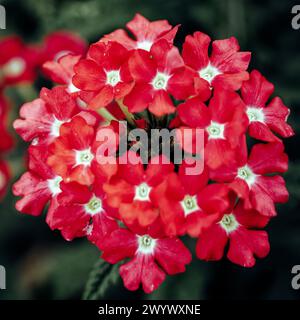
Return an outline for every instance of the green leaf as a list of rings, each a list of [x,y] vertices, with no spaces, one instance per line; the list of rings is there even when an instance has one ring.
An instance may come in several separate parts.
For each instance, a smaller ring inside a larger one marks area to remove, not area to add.
[[[108,263],[101,259],[99,259],[94,266],[90,274],[83,296],[83,300],[96,300],[104,297],[105,293],[110,287],[116,283],[119,277],[118,270],[119,265],[117,264],[112,265]]]

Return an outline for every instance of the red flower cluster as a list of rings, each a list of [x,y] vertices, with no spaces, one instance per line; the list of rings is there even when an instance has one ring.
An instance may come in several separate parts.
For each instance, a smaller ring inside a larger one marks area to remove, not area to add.
[[[276,214],[275,204],[287,202],[288,195],[283,178],[279,175],[288,169],[288,161],[281,138],[293,136],[293,130],[286,122],[290,111],[277,96],[268,103],[274,88],[258,71],[247,72],[251,53],[241,52],[236,38],[213,41],[210,51],[210,38],[199,31],[186,37],[182,53],[172,44],[178,28],[172,27],[166,20],[151,22],[138,14],[126,26],[136,38],[130,38],[124,30],[117,30],[91,45],[86,56],[66,55],[54,61],[44,64],[44,71],[60,85],[51,90],[42,89],[39,98],[21,107],[20,117],[13,125],[24,141],[32,142],[29,148],[29,169],[13,187],[14,194],[21,197],[16,206],[20,212],[39,216],[47,206],[46,220],[51,229],[58,229],[66,240],[85,236],[102,251],[102,258],[112,264],[123,261],[119,272],[128,290],[137,290],[141,284],[145,292],[149,293],[158,288],[166,276],[183,272],[192,259],[191,253],[179,238],[185,234],[197,239],[196,254],[200,260],[219,260],[226,254],[229,260],[244,267],[253,267],[256,258],[263,258],[269,253],[268,234],[262,230]],[[180,147],[190,155],[179,164],[171,161],[162,151],[150,155],[146,164],[141,149],[135,149],[142,141],[129,141],[122,153],[120,145],[102,140],[104,131],[110,130],[113,139],[124,136],[127,130],[116,124],[125,118],[130,128],[141,128],[148,133],[153,129],[175,130],[175,136],[170,142],[171,148]],[[194,158],[197,139],[193,139],[186,151],[179,136],[186,129],[201,129],[204,133],[204,157]],[[203,171],[195,175],[187,174],[197,161],[203,163]],[[105,155],[98,151],[108,144]],[[49,55],[54,56],[49,46]]]
[[[6,188],[10,178],[8,162],[3,159],[3,154],[13,147],[13,139],[7,130],[10,105],[5,97],[5,89],[12,86],[27,84],[33,84],[37,77],[38,71],[45,63],[45,67],[42,70],[46,76],[49,76],[47,72],[47,65],[58,64],[58,60],[62,59],[66,54],[80,55],[84,54],[86,50],[86,46],[85,42],[73,34],[65,32],[54,32],[46,37],[41,45],[37,46],[27,45],[17,36],[11,36],[0,40],[0,49],[1,53],[0,60],[0,134],[2,138],[0,144],[0,198],[5,194]],[[45,123],[53,120],[46,117],[42,106],[36,100],[35,107],[35,112],[40,107],[40,112],[39,116],[35,113],[36,119],[32,119],[32,129],[38,125],[44,127]],[[28,115],[34,113],[30,108],[24,107],[22,111]],[[57,120],[61,120],[59,115]]]

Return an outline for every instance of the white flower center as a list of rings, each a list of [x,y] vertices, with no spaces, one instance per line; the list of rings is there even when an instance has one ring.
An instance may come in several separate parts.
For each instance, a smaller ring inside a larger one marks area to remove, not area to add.
[[[143,183],[135,187],[135,193],[134,200],[145,201],[150,201],[150,197],[149,196],[152,188],[145,183]]]
[[[69,93],[75,93],[80,91],[80,89],[79,89],[71,82],[70,82],[67,89]]]
[[[160,72],[157,72],[156,76],[154,78],[151,83],[151,84],[155,90],[166,90],[168,82],[171,76],[168,75]]]
[[[250,122],[255,122],[255,121],[264,123],[264,116],[263,109],[261,108],[251,107],[247,107],[247,111],[246,111],[248,118]]]
[[[50,179],[48,181],[48,186],[52,194],[52,196],[55,196],[59,194],[60,192],[61,194],[60,184],[62,181],[63,180],[62,177],[58,176],[54,177],[56,178]]]
[[[209,134],[209,139],[225,139],[224,136],[224,131],[225,125],[223,124],[221,124],[211,121],[211,123],[206,129]]]
[[[7,180],[5,175],[0,171],[0,189],[4,188],[5,185]]]
[[[60,128],[63,123],[64,125],[64,121],[59,120],[55,117],[54,116],[54,120],[51,127],[51,135],[55,137],[58,137],[60,134]]]
[[[101,199],[94,196],[95,197],[92,197],[90,201],[85,205],[85,210],[88,214],[93,215],[97,214],[103,211],[102,202],[102,200]]]
[[[137,49],[142,49],[149,52],[152,46],[153,42],[146,40],[142,40],[144,41],[137,42]]]
[[[121,81],[120,72],[119,70],[112,70],[110,71],[106,71],[106,75],[107,79],[106,80],[106,84],[111,85],[113,87],[115,86]]]
[[[3,66],[2,71],[6,76],[16,77],[21,75],[24,71],[26,67],[26,63],[25,62],[22,58],[16,57],[17,58],[13,58],[10,60]]]
[[[138,252],[142,253],[143,254],[152,254],[154,251],[156,243],[156,239],[154,239],[148,235],[145,235],[141,236],[137,236],[138,238]]]
[[[255,182],[256,178],[256,174],[254,174],[250,168],[247,165],[243,167],[239,167],[237,177],[244,180],[248,185],[249,186],[250,186]]]
[[[82,165],[89,166],[91,163],[94,157],[89,147],[89,149],[83,150],[76,150],[76,165]]]
[[[222,73],[215,67],[210,64],[208,64],[205,68],[201,69],[198,73],[199,73],[200,78],[202,78],[207,81],[211,84],[212,80],[218,75]]]
[[[220,222],[220,224],[224,230],[228,233],[229,233],[237,229],[239,225],[239,224],[236,219],[234,215],[232,214],[225,214]]]
[[[197,197],[195,196],[186,195],[182,201],[180,203],[184,211],[185,216],[186,216],[196,211],[200,210],[200,209],[197,202]]]

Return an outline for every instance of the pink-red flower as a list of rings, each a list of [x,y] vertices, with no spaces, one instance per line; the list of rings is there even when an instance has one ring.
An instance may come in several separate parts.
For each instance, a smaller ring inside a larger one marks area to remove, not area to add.
[[[68,183],[67,184],[62,182],[60,187],[62,192],[58,195],[58,204],[54,210],[47,217],[47,222],[52,230],[56,229],[60,230],[64,238],[69,241],[76,237],[88,236],[90,240],[95,242],[100,246],[103,239],[119,226],[111,214],[115,212],[106,205],[106,196],[102,189],[102,186],[95,184],[92,190],[87,187],[74,182]]]
[[[233,161],[235,148],[239,146],[241,140],[245,133],[247,128],[248,120],[245,114],[245,107],[239,95],[235,93],[218,88],[216,89],[208,107],[197,98],[190,99],[178,106],[178,116],[182,124],[178,130],[184,131],[187,126],[193,128],[200,128],[204,130],[205,137],[204,154],[206,163],[210,168],[214,169],[225,163],[227,164]]]
[[[55,207],[57,195],[61,192],[60,185],[62,177],[54,173],[52,169],[47,165],[48,151],[46,147],[41,147],[31,146],[29,150],[29,171],[25,172],[17,182],[13,185],[13,192],[15,196],[22,197],[16,204],[16,209],[23,213],[37,216],[41,214],[46,205],[50,202],[50,207],[49,212],[51,212],[51,208]]]
[[[181,241],[177,238],[168,238],[156,235],[158,234],[149,230],[143,233],[136,234],[130,230],[119,228],[111,233],[111,234],[102,244],[102,258],[110,263],[116,263],[130,257],[130,261],[124,264],[120,268],[120,274],[123,280],[125,287],[130,290],[137,290],[141,283],[145,293],[150,293],[158,288],[165,278],[166,274],[173,275],[185,271],[185,266],[191,262],[191,254]],[[150,234],[146,233],[150,231]]]
[[[276,215],[275,203],[285,203],[288,199],[288,192],[285,186],[284,179],[280,176],[274,174],[286,172],[288,168],[288,158],[284,151],[283,143],[278,142],[266,144],[258,144],[254,145],[248,159],[247,156],[247,148],[245,144],[242,144],[234,161],[230,166],[223,166],[211,172],[211,178],[216,181],[229,183],[230,187],[235,190],[238,195],[245,200],[244,204],[247,209],[253,208],[258,211],[261,215],[271,217]]]
[[[113,208],[118,208],[121,219],[128,225],[136,224],[143,226],[148,226],[155,222],[159,216],[159,208],[153,203],[152,194],[156,187],[166,179],[167,175],[174,171],[174,165],[166,161],[167,159],[163,157],[155,157],[151,159],[145,170],[141,159],[138,155],[136,164],[127,163],[127,164],[118,164],[118,171],[117,175],[104,185],[104,189],[107,195],[108,202]],[[125,155],[121,158],[133,156],[131,153]]]
[[[169,24],[167,20],[160,20],[151,22],[140,14],[136,14],[133,20],[127,23],[126,26],[130,32],[134,35],[136,39],[134,40],[127,35],[126,31],[122,29],[118,29],[113,32],[109,34],[104,36],[100,41],[106,42],[109,41],[114,41],[119,43],[129,50],[134,49],[142,49],[150,52],[152,45],[161,39],[165,39],[172,45],[178,29],[178,26],[174,27],[174,28]]]
[[[48,163],[58,175],[62,176],[65,182],[77,182],[84,185],[90,185],[94,183],[96,175],[105,179],[115,173],[116,168],[115,164],[107,164],[102,165],[97,162],[96,155],[97,149],[101,143],[96,142],[96,125],[91,125],[82,117],[79,115],[72,118],[72,120],[62,125],[60,129],[60,136],[55,139],[50,147],[50,154],[48,159]]]
[[[26,46],[19,37],[13,36],[4,39],[0,41],[0,50],[1,54],[0,59],[0,88],[4,86],[20,84],[33,82],[36,77],[36,67],[38,63],[38,50],[32,47]]]
[[[42,64],[47,61],[58,61],[62,57],[68,54],[81,55],[85,54],[87,49],[87,45],[85,41],[77,35],[73,33],[65,31],[57,31],[47,35],[44,40],[41,54],[40,55],[40,63]]]
[[[121,45],[116,42],[103,43],[99,42],[91,46],[88,52],[87,59],[80,60],[75,67],[75,73],[73,80],[74,85],[78,88],[85,91],[94,93],[95,95],[89,102],[89,106],[94,109],[96,109],[107,106],[114,99],[118,100],[124,97],[132,88],[132,79],[128,69],[127,63],[129,52]]]
[[[266,104],[274,90],[274,86],[261,75],[259,71],[253,70],[250,74],[250,79],[242,84],[241,95],[246,105],[246,112],[249,119],[249,135],[257,139],[270,142],[280,140],[274,133],[286,138],[294,135],[294,131],[286,122],[289,115],[290,111],[283,103],[281,99],[278,97],[273,98],[267,106]]]
[[[240,203],[230,212],[225,213],[219,220],[203,233],[200,236],[197,243],[196,252],[198,258],[203,260],[212,261],[219,260],[223,257],[226,246],[229,243],[227,258],[234,263],[244,267],[253,267],[256,261],[255,258],[263,258],[268,255],[270,248],[267,232],[262,230],[257,230],[266,226],[269,220],[269,219],[259,214],[254,210],[244,210],[242,205]]]
[[[153,192],[153,202],[159,209],[160,217],[162,221],[164,232],[169,236],[182,235],[186,233],[193,237],[197,236],[218,219],[223,212],[228,208],[230,200],[230,190],[226,185],[218,184],[208,185],[208,172],[206,167],[201,174],[191,175],[187,173],[187,169],[193,167],[184,162],[179,169],[178,175],[174,173],[167,176],[164,180]]]
[[[189,35],[187,36],[183,45],[183,58],[186,64],[187,65],[197,72],[198,76],[196,83],[202,82],[201,80],[206,81],[208,86],[215,87],[219,86],[225,89],[238,90],[241,86],[243,81],[247,80],[249,76],[246,71],[250,62],[251,54],[250,52],[241,52],[238,42],[234,37],[222,40],[217,40],[212,42],[212,51],[210,57],[208,54],[209,47],[211,40],[209,36],[201,32],[195,32],[193,36]]]
[[[128,108],[130,112],[140,112],[148,108],[150,112],[159,117],[168,114],[175,112],[175,107],[171,99],[170,95],[179,100],[185,99],[194,93],[193,78],[193,72],[186,68],[178,49],[169,44],[166,40],[160,40],[152,46],[150,52],[142,50],[136,50],[130,58],[128,63],[130,72],[135,82],[135,85],[130,93],[124,98],[124,103]]]
[[[54,139],[60,135],[60,129],[61,125],[70,121],[73,117],[79,113],[83,117],[91,124],[96,124],[97,120],[94,114],[89,113],[88,111],[84,112],[80,109],[74,99],[68,94],[64,88],[60,87],[56,87],[51,90],[44,88],[41,91],[39,98],[31,102],[26,103],[21,107],[20,114],[21,119],[17,119],[13,125],[18,134],[26,141],[30,141],[34,140],[36,144],[50,144]]]

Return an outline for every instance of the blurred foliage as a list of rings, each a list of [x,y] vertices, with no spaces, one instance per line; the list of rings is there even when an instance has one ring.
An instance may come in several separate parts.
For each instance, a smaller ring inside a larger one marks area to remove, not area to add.
[[[290,170],[285,176],[291,196],[289,203],[279,207],[279,216],[272,221],[268,229],[270,235],[271,253],[266,259],[257,262],[256,268],[248,269],[239,268],[225,260],[215,263],[207,263],[194,259],[193,263],[187,267],[187,272],[167,279],[160,289],[147,297],[140,291],[132,293],[124,289],[115,269],[110,273],[111,267],[98,260],[99,251],[82,239],[68,243],[62,239],[58,233],[49,230],[43,219],[20,215],[14,209],[15,200],[10,193],[0,205],[0,264],[6,266],[8,279],[6,291],[0,291],[0,299],[80,299],[85,288],[84,298],[167,299],[244,298],[263,299],[295,299],[300,297],[300,292],[291,289],[291,269],[293,265],[300,264],[300,212],[299,208],[300,192],[300,183],[299,139],[297,135],[286,142],[286,148],[291,160]],[[49,32],[61,29],[71,30],[79,34],[90,42],[96,41],[104,34],[121,27],[138,11],[150,19],[168,19],[170,23],[183,25],[176,40],[180,46],[186,34],[199,30],[206,32],[216,39],[233,35],[237,37],[243,50],[253,51],[251,68],[258,68],[276,87],[276,94],[282,97],[292,111],[290,122],[299,134],[300,130],[299,114],[300,106],[300,72],[299,53],[300,31],[296,31],[291,28],[291,8],[296,3],[292,1],[272,0],[144,0],[96,0],[78,1],[56,0],[6,0],[1,2],[7,9],[7,30],[1,32],[0,36],[17,33],[28,42],[37,43]],[[20,105],[36,96],[39,88],[45,84],[40,81],[33,92],[29,87],[11,89],[8,93],[13,104],[13,111],[12,119],[16,117]],[[19,141],[17,147],[9,156],[15,181],[24,169],[24,144]],[[194,252],[195,240],[189,240],[189,246]],[[101,282],[102,286],[100,290],[97,284]]]

